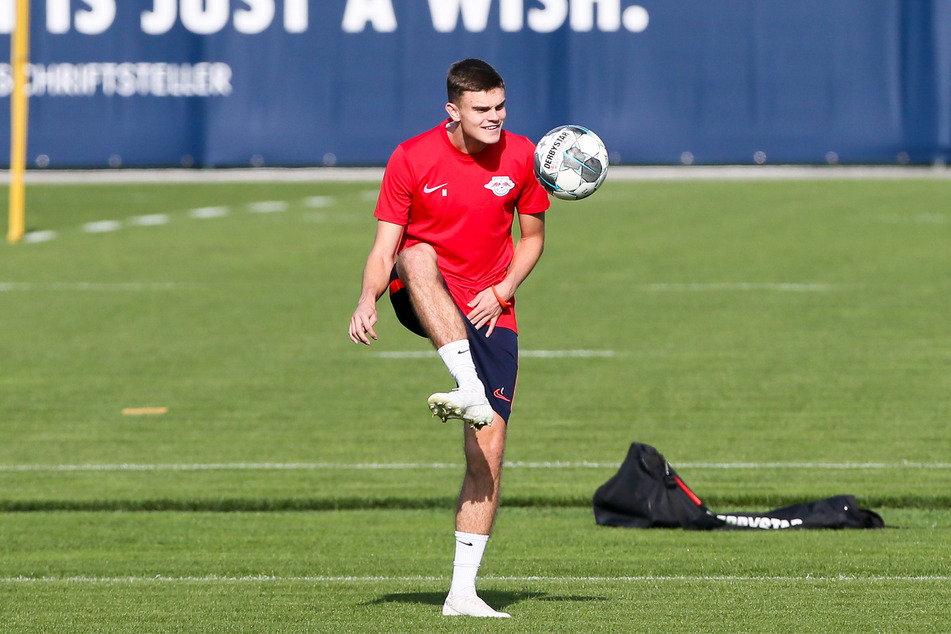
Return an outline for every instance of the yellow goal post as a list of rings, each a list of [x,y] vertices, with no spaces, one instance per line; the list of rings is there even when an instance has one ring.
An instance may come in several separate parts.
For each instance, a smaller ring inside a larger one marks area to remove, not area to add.
[[[26,74],[29,58],[30,0],[16,0],[16,10],[15,25],[11,38],[11,70],[13,77],[13,87],[10,104],[11,120],[9,207],[8,241],[12,243],[18,243],[25,233],[25,175],[27,144],[28,110],[28,96],[26,90]]]

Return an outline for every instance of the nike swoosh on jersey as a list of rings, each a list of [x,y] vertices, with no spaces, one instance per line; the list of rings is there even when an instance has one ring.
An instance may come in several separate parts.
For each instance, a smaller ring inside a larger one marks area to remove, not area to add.
[[[439,185],[431,187],[427,185],[423,187],[423,192],[427,194],[436,191],[445,187],[449,184],[448,183],[444,183]]]

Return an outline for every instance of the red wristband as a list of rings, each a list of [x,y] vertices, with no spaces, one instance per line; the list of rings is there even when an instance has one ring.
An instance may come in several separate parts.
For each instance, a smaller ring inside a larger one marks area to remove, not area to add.
[[[495,287],[492,285],[491,289],[502,309],[506,309],[510,306],[510,302],[505,301],[498,293]]]

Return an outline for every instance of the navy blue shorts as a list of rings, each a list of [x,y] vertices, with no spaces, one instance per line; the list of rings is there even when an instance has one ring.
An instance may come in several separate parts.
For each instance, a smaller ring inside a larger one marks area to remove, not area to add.
[[[494,329],[490,337],[486,337],[488,325],[477,330],[471,322],[463,315],[463,319],[466,326],[470,349],[477,372],[485,387],[487,397],[493,409],[507,423],[510,417],[517,379],[518,367],[518,338],[516,333],[510,329],[498,327]],[[409,330],[420,336],[428,338],[422,328],[409,299],[409,293],[393,269],[389,290],[389,296],[398,320]]]

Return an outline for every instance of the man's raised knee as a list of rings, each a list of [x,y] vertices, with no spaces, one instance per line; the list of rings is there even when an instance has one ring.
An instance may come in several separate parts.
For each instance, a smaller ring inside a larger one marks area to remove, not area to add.
[[[439,271],[437,265],[438,261],[438,257],[435,250],[430,244],[420,243],[407,248],[401,252],[397,261],[397,271],[401,279],[405,280],[420,275],[439,275]]]

